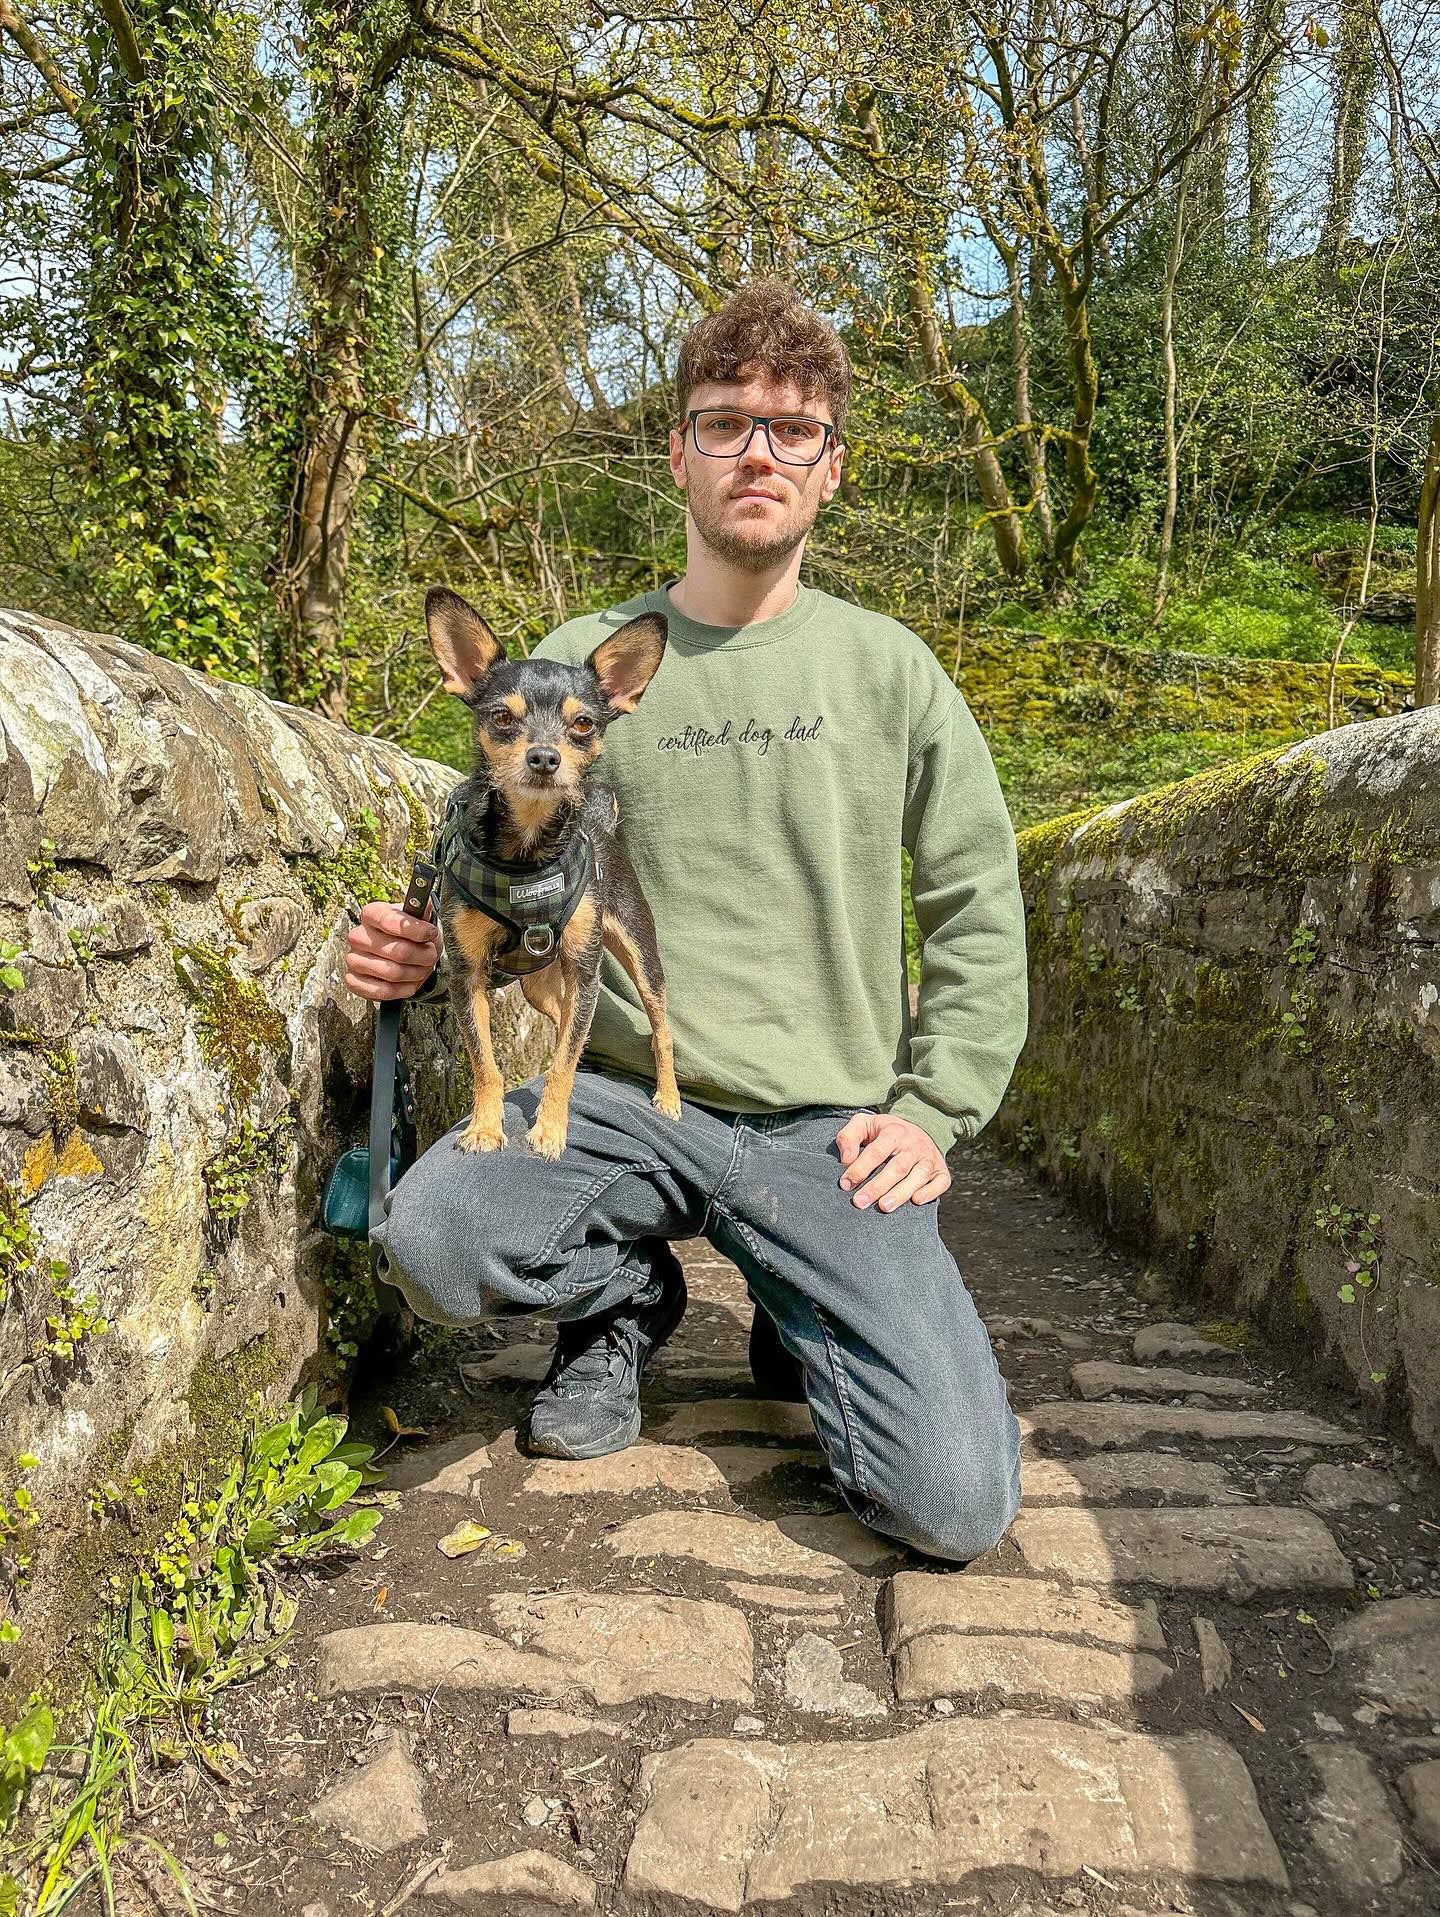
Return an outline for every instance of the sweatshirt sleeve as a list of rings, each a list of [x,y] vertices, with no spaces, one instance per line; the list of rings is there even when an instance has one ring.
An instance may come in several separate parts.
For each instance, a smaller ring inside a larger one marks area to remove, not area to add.
[[[408,1002],[416,1004],[426,1004],[444,1000],[448,996],[450,963],[442,929],[440,937],[440,953],[430,977],[411,995]]]
[[[903,839],[912,859],[911,893],[923,947],[909,1070],[896,1078],[888,1109],[918,1125],[947,1153],[961,1139],[975,1137],[997,1110],[1024,1042],[1029,1017],[1025,916],[1014,834],[988,748],[963,697],[955,693],[937,726],[913,753],[908,767]]]

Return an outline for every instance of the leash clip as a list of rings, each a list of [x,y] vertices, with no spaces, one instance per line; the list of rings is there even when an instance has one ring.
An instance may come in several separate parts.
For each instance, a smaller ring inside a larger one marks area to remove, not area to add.
[[[554,933],[549,925],[527,926],[522,933],[522,944],[526,952],[533,956],[544,956],[554,949],[555,942]],[[537,944],[536,940],[544,940]]]

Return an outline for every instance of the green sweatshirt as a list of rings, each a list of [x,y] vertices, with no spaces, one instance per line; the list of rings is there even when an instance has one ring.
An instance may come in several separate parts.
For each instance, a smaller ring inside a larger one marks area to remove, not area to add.
[[[698,624],[680,614],[663,588],[561,625],[531,655],[578,664],[615,628],[642,610],[667,614],[667,652],[635,711],[610,725],[596,771],[618,795],[620,832],[656,921],[681,1094],[727,1110],[756,1111],[810,1104],[884,1106],[920,1126],[944,1151],[983,1128],[999,1104],[1025,1036],[1027,1013],[1026,939],[1014,839],[990,756],[967,705],[923,641],[899,623],[803,585],[789,610],[740,629]],[[648,1021],[630,979],[607,953],[585,1065],[653,1080]],[[902,843],[912,855],[912,900],[924,945],[915,1024],[909,1013],[902,911]]]

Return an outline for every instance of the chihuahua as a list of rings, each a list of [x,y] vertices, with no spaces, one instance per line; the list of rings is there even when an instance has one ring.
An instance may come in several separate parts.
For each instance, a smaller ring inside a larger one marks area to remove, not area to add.
[[[644,614],[621,626],[575,667],[548,660],[511,661],[485,619],[460,595],[438,586],[426,594],[426,630],[447,691],[459,696],[474,716],[472,774],[452,794],[436,860],[442,870],[439,915],[452,965],[451,1000],[472,1068],[474,1110],[457,1143],[469,1152],[503,1147],[503,1083],[491,1042],[490,993],[516,976],[528,1001],[554,1023],[557,1040],[528,1142],[539,1155],[555,1159],[564,1150],[574,1078],[598,999],[602,947],[613,955],[635,984],[650,1023],[656,1085],[651,1103],[672,1120],[681,1117],[663,975],[652,915],[617,832],[619,813],[615,794],[592,774],[609,724],[634,709],[664,657],[667,623],[662,614]]]

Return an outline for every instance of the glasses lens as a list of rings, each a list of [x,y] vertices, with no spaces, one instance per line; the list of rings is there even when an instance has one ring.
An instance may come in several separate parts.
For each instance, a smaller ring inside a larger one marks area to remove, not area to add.
[[[794,463],[812,463],[818,456],[825,442],[825,430],[823,424],[812,419],[800,416],[775,418],[770,427],[771,443],[777,459]]]
[[[754,423],[748,414],[721,409],[699,412],[694,423],[695,443],[701,452],[714,456],[737,455],[746,445]],[[787,463],[810,464],[817,459],[825,443],[825,429],[822,423],[800,416],[788,416],[773,420],[769,429],[771,444],[776,458]]]

